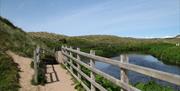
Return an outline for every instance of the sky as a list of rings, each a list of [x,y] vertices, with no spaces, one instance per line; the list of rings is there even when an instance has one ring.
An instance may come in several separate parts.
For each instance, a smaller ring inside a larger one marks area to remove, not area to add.
[[[175,36],[180,34],[180,0],[0,0],[0,15],[8,19],[12,22],[17,26],[28,32],[34,32],[43,31],[71,36],[88,35],[93,35],[97,34],[104,35],[102,34],[109,35],[115,35],[125,37],[145,38],[166,37]]]

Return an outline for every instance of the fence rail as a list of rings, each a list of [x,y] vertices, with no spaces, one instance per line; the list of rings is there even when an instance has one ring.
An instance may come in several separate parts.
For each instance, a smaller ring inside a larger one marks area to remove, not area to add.
[[[63,56],[63,60],[64,64],[66,67],[70,72],[81,84],[87,91],[95,91],[95,88],[97,88],[101,91],[107,91],[107,90],[95,81],[95,74],[96,74],[100,75],[118,86],[122,87],[121,91],[140,91],[140,90],[132,86],[127,82],[129,82],[128,78],[127,73],[128,70],[143,74],[151,77],[165,81],[178,85],[180,85],[180,76],[178,75],[173,74],[156,70],[149,68],[144,67],[128,63],[128,59],[127,55],[121,55],[120,57],[120,61],[115,60],[103,57],[97,56],[95,55],[95,51],[91,50],[90,53],[81,52],[79,48],[76,50],[71,47],[70,48],[62,46],[62,50],[61,51]],[[106,63],[119,67],[120,70],[121,68],[120,80],[109,75],[95,68],[95,61],[98,61]],[[91,71],[90,76],[88,76],[84,73],[81,70],[80,65],[84,66],[85,67]],[[91,85],[90,88],[84,84],[81,80],[81,76],[83,76],[85,79],[89,81]],[[82,62],[80,56],[83,56],[90,59],[90,65],[86,64],[87,63]],[[75,75],[75,73],[73,73],[73,69],[77,71],[78,75]],[[73,54],[77,54],[75,58]],[[77,66],[74,65],[73,62],[77,64]],[[67,67],[67,65],[70,65],[70,68]],[[68,61],[69,60],[71,61]]]

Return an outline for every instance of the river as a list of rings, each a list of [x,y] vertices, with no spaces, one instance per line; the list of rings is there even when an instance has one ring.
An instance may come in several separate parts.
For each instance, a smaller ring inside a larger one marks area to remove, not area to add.
[[[128,54],[129,58],[129,62],[132,64],[136,64],[137,65],[146,67],[162,71],[171,73],[175,74],[180,75],[180,67],[176,66],[168,65],[163,63],[156,58],[150,55],[134,54]],[[130,71],[128,71],[128,76],[131,83],[134,84],[138,82],[144,82],[144,83],[149,81],[152,80],[153,80],[160,84],[165,86],[169,86],[177,90],[180,90],[180,86],[175,85],[167,82],[163,81],[150,77],[137,73]],[[95,65],[98,69],[119,79],[120,77],[120,69],[118,67],[108,64],[96,61]],[[119,57],[114,57],[111,59],[119,60]]]

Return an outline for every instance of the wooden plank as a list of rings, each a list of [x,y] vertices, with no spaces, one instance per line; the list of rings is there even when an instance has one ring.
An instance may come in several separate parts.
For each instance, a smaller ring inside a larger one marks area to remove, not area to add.
[[[79,73],[91,83],[95,86],[101,91],[108,91],[106,89],[99,84],[94,81],[88,76],[80,70],[70,62],[67,63],[70,65]],[[74,74],[74,73],[73,72],[73,74]]]
[[[37,77],[38,73],[37,64],[37,59],[36,50],[34,50],[34,79],[35,83],[38,83],[38,78]]]
[[[73,57],[71,50],[70,52],[69,52],[71,57]],[[73,69],[70,65],[70,69],[73,73]],[[74,60],[70,59],[70,62],[73,63],[73,61]],[[69,48],[72,49],[72,47]]]
[[[125,69],[126,69],[139,73],[149,76],[155,78],[169,82],[180,86],[180,76],[175,74],[168,73],[166,72],[160,71],[153,69],[148,68],[136,65],[127,63],[120,63],[119,66]]]
[[[95,67],[95,63],[93,59],[90,59],[90,65],[93,69]],[[90,71],[92,72],[90,72],[91,80],[95,81],[95,76],[94,72]],[[95,86],[91,83],[91,91],[95,91],[96,90]],[[95,51],[91,50],[90,49],[90,54],[93,55],[95,55]]]
[[[79,63],[77,63],[77,66],[80,71],[81,69],[81,65],[80,67]],[[77,59],[80,60],[81,60],[79,54],[77,54]],[[78,72],[78,78],[81,79],[81,76]],[[80,51],[80,48],[77,48],[77,51]]]
[[[40,58],[40,47],[38,45],[36,49],[36,56],[37,54],[36,58],[37,56],[37,62],[39,68]]]
[[[156,70],[149,68],[136,65],[127,63],[120,63],[119,61],[110,59],[108,58],[98,56],[87,54],[89,53],[79,52],[75,50],[72,50],[68,48],[64,48],[64,49],[78,54],[86,57],[92,59],[102,62],[110,64],[121,67],[122,68],[133,71],[139,73],[155,78],[162,80],[178,85],[180,85],[180,76],[175,74],[165,72]]]
[[[70,51],[74,53],[76,53],[80,55],[94,60],[102,62],[109,64],[116,65],[114,66],[119,66],[119,61],[110,59],[108,58],[98,56],[89,54],[84,52],[73,50],[65,47],[64,49],[68,51]]]
[[[128,84],[124,83],[117,79],[99,70],[95,68],[90,67],[90,66],[83,62],[75,58],[70,56],[67,54],[63,52],[63,56],[64,54],[65,56],[70,58],[76,62],[77,62],[90,70],[99,75],[100,75],[110,81],[118,86],[119,86],[129,91],[141,91],[136,88]]]
[[[123,68],[120,68],[120,78],[122,82],[129,84],[128,75],[127,70]],[[120,62],[123,63],[128,63],[128,56],[126,55],[120,55]],[[127,91],[125,89],[121,89],[121,91]]]
[[[90,91],[90,89],[80,80],[82,79],[80,79],[72,72],[71,71],[67,66],[68,65],[64,64],[66,68],[71,74],[75,79],[77,79],[78,82],[83,86],[86,91]]]
[[[68,59],[69,58],[65,56],[65,65],[67,65]],[[68,51],[66,49],[64,50],[67,55],[68,53]],[[67,48],[67,46],[64,47]]]

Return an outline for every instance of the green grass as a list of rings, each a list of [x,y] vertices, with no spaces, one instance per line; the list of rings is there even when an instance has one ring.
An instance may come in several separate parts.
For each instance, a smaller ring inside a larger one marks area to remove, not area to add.
[[[134,86],[143,91],[175,91],[171,88],[166,86],[162,86],[158,84],[153,81],[151,81],[147,83],[138,83]]]
[[[18,91],[19,87],[20,87],[19,84],[19,76],[18,71],[19,69],[17,68],[17,64],[15,64],[11,58],[5,54],[4,53],[0,53],[0,91]]]

